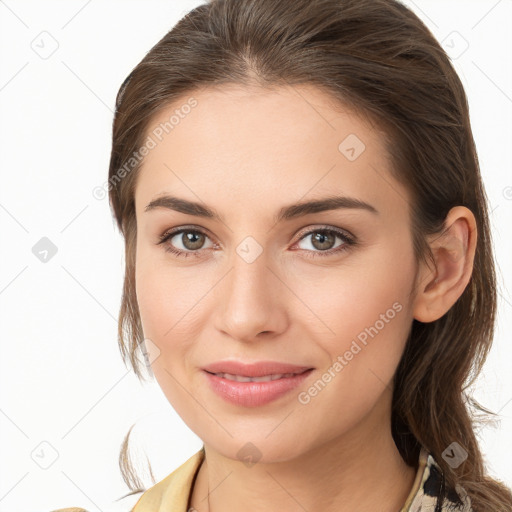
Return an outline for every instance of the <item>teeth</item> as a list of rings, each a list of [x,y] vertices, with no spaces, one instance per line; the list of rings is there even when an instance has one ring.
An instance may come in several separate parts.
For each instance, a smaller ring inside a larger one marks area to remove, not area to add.
[[[216,373],[216,375],[222,378],[239,382],[266,382],[279,379],[281,378],[292,377],[297,374],[292,373],[268,375],[259,377],[249,377],[224,373]]]

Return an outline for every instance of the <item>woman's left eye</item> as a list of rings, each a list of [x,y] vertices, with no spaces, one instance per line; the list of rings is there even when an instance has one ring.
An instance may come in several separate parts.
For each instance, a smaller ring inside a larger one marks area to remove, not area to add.
[[[296,245],[300,242],[309,238],[309,242],[308,245],[314,249],[318,249],[312,251],[307,248],[303,249],[308,253],[308,257],[319,257],[330,256],[336,253],[346,250],[351,246],[355,245],[356,242],[354,237],[350,236],[346,233],[334,228],[316,228],[318,229],[311,230],[304,234]],[[342,240],[340,241],[342,242],[336,245],[336,239]]]
[[[299,245],[303,241],[310,237],[309,248],[299,247],[300,250],[304,250],[308,257],[321,257],[330,256],[345,250],[356,243],[355,238],[340,230],[332,228],[317,228],[304,233],[299,240],[294,246]],[[202,230],[189,228],[181,228],[176,230],[166,232],[160,236],[160,240],[157,245],[164,244],[166,252],[172,253],[179,257],[187,257],[190,255],[199,256],[204,244],[205,239],[210,239]],[[176,243],[181,244],[183,248],[176,247]],[[336,239],[342,240],[336,246]],[[178,240],[173,242],[174,237]]]

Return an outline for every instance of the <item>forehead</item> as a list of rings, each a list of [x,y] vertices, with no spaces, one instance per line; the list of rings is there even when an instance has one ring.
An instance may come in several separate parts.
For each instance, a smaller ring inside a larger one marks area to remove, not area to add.
[[[146,136],[153,140],[154,146],[144,158],[137,183],[136,200],[149,202],[155,195],[180,191],[182,195],[194,200],[216,196],[219,204],[235,196],[261,202],[272,196],[284,195],[292,200],[335,192],[358,196],[364,194],[366,200],[378,203],[386,199],[385,195],[406,197],[406,193],[396,182],[391,185],[390,166],[384,134],[353,109],[311,85],[275,87],[271,89],[233,85],[224,85],[204,89],[185,95],[157,113],[148,125]]]

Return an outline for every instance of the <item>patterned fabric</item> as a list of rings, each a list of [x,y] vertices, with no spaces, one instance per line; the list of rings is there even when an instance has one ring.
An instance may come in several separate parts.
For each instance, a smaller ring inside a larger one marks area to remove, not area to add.
[[[420,452],[419,458],[417,475],[409,496],[400,512],[473,512],[470,499],[464,489],[457,484],[456,489],[446,488],[441,469],[432,456],[423,447]],[[440,499],[444,496],[444,500]]]
[[[125,511],[130,512],[187,512],[189,499],[195,477],[204,459],[204,450],[202,448],[169,475],[143,493],[136,496],[132,495],[125,499],[116,502],[114,507],[102,507],[103,512]],[[433,458],[423,447],[419,453],[418,467],[414,483],[405,504],[399,512],[473,512],[470,500],[463,488],[458,485],[455,490],[446,487],[440,468]],[[88,512],[84,509],[73,508],[64,508],[54,512]]]

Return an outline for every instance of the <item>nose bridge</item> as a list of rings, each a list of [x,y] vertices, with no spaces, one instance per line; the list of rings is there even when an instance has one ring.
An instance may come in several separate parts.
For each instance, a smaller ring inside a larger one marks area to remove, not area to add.
[[[267,252],[263,248],[253,237],[246,237],[235,249],[235,253],[232,258],[232,269],[228,280],[229,294],[232,302],[231,307],[237,308],[241,310],[246,306],[248,307],[255,306],[259,311],[263,310],[262,306],[269,301],[267,299],[269,288],[268,283],[271,272],[269,268],[270,263]]]
[[[278,304],[279,299],[278,280],[271,268],[271,262],[264,248],[252,237],[246,237],[235,249],[231,259],[231,268],[220,291],[219,304],[219,321],[218,328],[235,338],[248,340],[256,336],[263,331],[275,331],[278,327],[277,319],[282,312]]]

